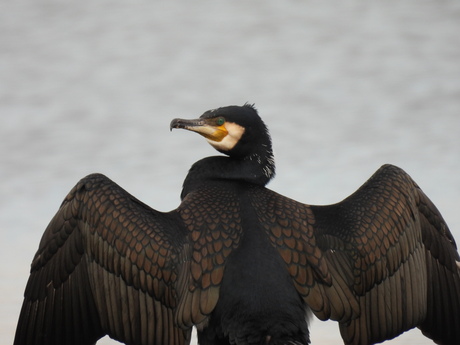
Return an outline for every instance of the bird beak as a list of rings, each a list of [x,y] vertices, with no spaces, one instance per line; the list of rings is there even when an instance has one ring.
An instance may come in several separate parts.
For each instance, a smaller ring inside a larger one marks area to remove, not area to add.
[[[228,132],[224,125],[218,125],[211,120],[213,119],[202,119],[202,118],[190,120],[176,118],[172,120],[170,126],[170,130],[175,129],[173,128],[184,129],[199,133],[207,139],[213,141],[220,142],[226,135],[227,137]]]

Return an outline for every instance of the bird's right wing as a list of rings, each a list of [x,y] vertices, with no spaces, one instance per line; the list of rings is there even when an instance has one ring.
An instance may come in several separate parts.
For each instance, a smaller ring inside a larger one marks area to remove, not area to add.
[[[361,188],[343,201],[334,205],[310,207],[315,216],[315,236],[323,254],[332,278],[336,280],[340,277],[351,277],[348,288],[352,291],[359,304],[359,316],[348,319],[339,320],[341,332],[346,344],[369,344],[390,339],[416,326],[426,335],[440,344],[460,344],[460,261],[455,242],[445,222],[437,209],[409,175],[399,168],[391,165],[384,165]]]
[[[416,200],[420,217],[423,244],[425,248],[427,275],[427,314],[423,323],[418,326],[424,334],[441,344],[451,342],[456,344],[460,343],[460,258],[455,241],[446,223],[437,208],[418,186],[416,186]]]
[[[117,340],[131,344],[175,345],[189,344],[191,329],[183,330],[176,325],[174,311],[178,302],[176,287],[187,248],[184,230],[180,228],[179,216],[174,212],[162,213],[154,210],[139,201],[103,175],[95,174],[82,179],[68,195],[45,231],[31,267],[31,272],[25,292],[25,296],[16,332],[15,345],[74,345],[92,344],[105,334]]]
[[[278,251],[284,261],[298,292],[316,316],[323,320],[332,319],[339,322],[342,336],[347,345],[366,345],[390,339],[418,325],[426,335],[443,344],[460,344],[460,261],[453,238],[439,212],[415,183],[405,172],[395,166],[387,165],[381,168],[359,189],[343,201],[333,205],[321,206],[305,205],[267,190],[258,190],[252,199],[253,204],[272,244]]]

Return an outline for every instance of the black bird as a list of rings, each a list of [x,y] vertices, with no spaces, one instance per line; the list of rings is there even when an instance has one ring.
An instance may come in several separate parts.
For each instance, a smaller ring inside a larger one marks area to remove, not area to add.
[[[103,175],[95,174],[83,178],[69,193],[46,229],[33,261],[16,332],[15,345],[92,344],[106,334],[126,344],[149,345],[178,345],[190,343],[191,327],[197,326],[199,344],[309,344],[308,316],[312,313],[322,320],[331,319],[338,321],[344,344],[371,344],[393,338],[414,327],[419,327],[425,335],[439,344],[460,344],[460,260],[454,239],[440,213],[418,186],[403,170],[391,165],[384,165],[356,192],[341,202],[327,206],[310,206],[280,195],[264,187],[276,174],[269,132],[254,107],[246,104],[207,111],[197,120],[174,119],[170,128],[182,128],[202,134],[212,146],[226,155],[204,158],[193,165],[185,179],[179,208],[167,213],[158,212],[141,202]]]

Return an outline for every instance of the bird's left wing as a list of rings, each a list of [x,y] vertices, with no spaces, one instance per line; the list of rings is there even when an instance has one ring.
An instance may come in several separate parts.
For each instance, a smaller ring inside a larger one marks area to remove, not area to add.
[[[95,174],[82,179],[66,197],[59,210],[46,229],[33,261],[15,337],[14,345],[82,345],[94,343],[105,334],[128,344],[148,344],[161,345],[189,344],[191,330],[178,328],[174,320],[174,311],[178,301],[176,285],[185,259],[181,257],[186,251],[185,235],[175,212],[163,213],[154,210],[139,201],[103,175]]]

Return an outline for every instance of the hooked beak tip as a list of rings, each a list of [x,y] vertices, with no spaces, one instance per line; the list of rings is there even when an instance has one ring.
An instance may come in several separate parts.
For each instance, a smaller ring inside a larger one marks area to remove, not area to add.
[[[175,119],[172,120],[170,124],[170,131],[172,131],[172,129],[176,128],[180,128],[180,119],[175,118]]]

